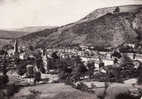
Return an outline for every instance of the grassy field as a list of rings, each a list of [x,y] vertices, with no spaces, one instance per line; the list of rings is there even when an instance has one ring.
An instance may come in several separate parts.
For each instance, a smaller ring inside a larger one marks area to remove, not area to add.
[[[97,99],[96,95],[95,94],[91,94],[83,92],[80,91],[75,89],[70,86],[66,85],[62,83],[57,83],[59,84],[45,84],[34,86],[26,87],[22,89],[16,94],[15,95],[13,98],[13,99]],[[31,93],[31,90],[34,90],[40,92],[40,93],[38,96],[37,94],[35,95]],[[30,95],[30,98],[29,97]]]

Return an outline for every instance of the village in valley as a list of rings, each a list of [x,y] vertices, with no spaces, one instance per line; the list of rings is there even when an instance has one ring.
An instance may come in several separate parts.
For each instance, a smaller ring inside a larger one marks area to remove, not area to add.
[[[50,29],[45,30],[48,34],[43,31],[38,31],[36,35],[32,32],[30,35],[19,38],[15,38],[11,40],[11,42],[3,46],[0,51],[0,99],[142,99],[142,47],[140,35],[136,36],[137,37],[131,36],[130,32],[134,33],[138,31],[141,27],[137,27],[138,23],[129,24],[134,16],[129,13],[131,17],[125,13],[121,13],[121,9],[121,7],[114,7],[111,14],[110,12],[98,17],[99,22],[96,18],[88,21],[84,21],[84,20],[75,24],[70,24],[66,26]],[[135,17],[138,18],[140,12],[134,12],[131,14],[136,14]],[[108,20],[113,22],[116,24],[107,24]],[[112,38],[108,36],[109,32],[112,32]],[[84,31],[89,31],[88,35],[85,34]],[[95,37],[92,33],[97,34]],[[131,26],[135,24],[134,28]],[[101,30],[103,33],[99,34]],[[78,31],[81,33],[83,34],[79,34]],[[89,27],[90,23],[92,25]],[[102,31],[102,26],[104,30]],[[71,46],[74,44],[76,46]],[[119,15],[120,13],[123,15]],[[97,25],[97,21],[99,25]],[[88,26],[86,30],[87,24]],[[47,37],[46,39],[45,34]]]
[[[136,52],[134,44],[126,44],[118,48],[97,50],[93,46],[89,47],[85,46],[81,46],[72,48],[52,48],[48,49],[38,48],[35,49],[31,46],[27,48],[23,46],[21,47],[18,46],[18,42],[16,40],[11,47],[7,47],[11,45],[6,45],[1,51],[1,74],[0,79],[1,87],[6,86],[14,86],[28,87],[29,91],[35,94],[39,94],[38,89],[42,86],[46,86],[53,84],[60,84],[64,87],[63,82],[67,86],[71,86],[71,87],[84,92],[91,93],[91,94],[97,92],[100,88],[104,88],[109,85],[115,85],[117,91],[117,84],[119,87],[119,84],[128,86],[131,88],[132,86],[136,89],[140,90],[134,90],[137,98],[141,96],[140,91],[141,93],[141,87],[134,87],[142,83],[141,76],[141,69],[142,62],[141,57],[141,53]],[[124,46],[130,48],[127,50],[120,49],[124,47]],[[36,89],[36,86],[40,87]],[[33,90],[30,90],[32,88],[33,86]],[[129,52],[125,52],[129,50]],[[133,99],[139,99],[135,98]],[[11,89],[6,89],[9,90]],[[97,96],[100,97],[102,96]],[[26,99],[28,98],[23,98]],[[93,99],[95,98],[90,98]]]

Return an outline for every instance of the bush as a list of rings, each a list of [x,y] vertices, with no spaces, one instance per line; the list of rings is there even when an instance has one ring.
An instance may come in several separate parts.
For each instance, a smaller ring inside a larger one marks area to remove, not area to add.
[[[117,96],[116,99],[140,99],[140,97],[138,96],[133,96],[125,94],[121,94]]]
[[[12,98],[13,95],[19,91],[20,88],[21,87],[14,84],[10,84],[12,85],[8,85],[4,87],[6,88],[0,89],[0,99],[12,99],[10,98],[14,99],[16,98]],[[20,97],[20,99],[21,99],[21,98]]]
[[[142,74],[140,75],[139,76],[137,82],[140,86],[142,83]]]
[[[5,86],[9,81],[9,77],[6,75],[1,75],[0,78],[0,87],[5,87]]]
[[[7,96],[10,97],[14,95],[14,94],[18,92],[21,87],[17,85],[13,84],[9,85],[6,87],[7,92]]]
[[[24,75],[22,74],[26,73],[26,65],[27,65],[26,61],[22,60],[17,60],[17,65],[16,70],[17,68],[17,73],[20,75]]]

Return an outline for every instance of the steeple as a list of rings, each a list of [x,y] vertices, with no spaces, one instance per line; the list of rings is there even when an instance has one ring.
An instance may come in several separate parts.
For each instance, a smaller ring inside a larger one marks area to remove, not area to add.
[[[17,39],[15,39],[14,46],[14,54],[17,55],[18,53],[18,44]]]

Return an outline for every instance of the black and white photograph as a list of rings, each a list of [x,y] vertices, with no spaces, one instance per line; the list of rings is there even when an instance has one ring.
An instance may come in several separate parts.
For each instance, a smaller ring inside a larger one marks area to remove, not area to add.
[[[142,99],[142,0],[0,0],[0,99]]]

